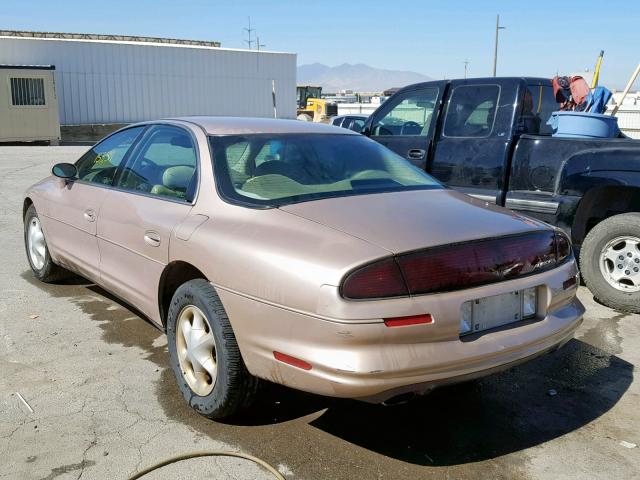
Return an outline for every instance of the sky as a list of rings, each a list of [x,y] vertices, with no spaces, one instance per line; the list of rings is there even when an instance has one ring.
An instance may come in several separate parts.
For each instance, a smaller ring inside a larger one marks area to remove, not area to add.
[[[367,0],[363,1],[347,0],[107,0],[0,0],[0,29],[54,31],[152,36],[221,41],[223,47],[246,48],[248,16],[263,49],[298,53],[298,65],[317,62],[333,66],[345,63],[362,63],[379,68],[414,71],[436,78],[462,78],[466,59],[470,76],[489,76],[492,71],[496,13],[505,29],[500,31],[498,75],[529,75],[551,77],[557,74],[575,74],[581,72],[590,80],[600,49],[605,51],[600,83],[612,89],[622,90],[640,59],[640,11],[634,1],[606,0],[523,1],[511,0]]]

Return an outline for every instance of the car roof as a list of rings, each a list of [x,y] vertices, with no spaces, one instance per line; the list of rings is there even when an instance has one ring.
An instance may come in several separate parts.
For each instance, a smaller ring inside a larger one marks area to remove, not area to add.
[[[265,133],[270,134],[295,133],[328,134],[353,135],[360,135],[357,133],[335,126],[319,123],[295,120],[262,118],[234,117],[192,116],[187,116],[170,119],[199,125],[208,135],[232,135]]]

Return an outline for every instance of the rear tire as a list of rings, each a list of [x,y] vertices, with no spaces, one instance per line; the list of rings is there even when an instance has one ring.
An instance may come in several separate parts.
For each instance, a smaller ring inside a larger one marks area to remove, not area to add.
[[[170,363],[176,377],[179,389],[190,406],[203,416],[213,419],[222,419],[233,415],[252,404],[259,386],[259,380],[248,372],[244,363],[232,328],[224,308],[213,286],[206,279],[195,279],[185,283],[176,290],[170,305],[167,321],[167,332]]]
[[[640,213],[626,213],[611,217],[597,224],[589,233],[584,240],[580,254],[580,262],[581,272],[585,283],[596,299],[605,305],[623,312],[640,313],[640,248],[636,247],[635,239],[640,243]]]
[[[31,205],[27,210],[24,219],[24,243],[28,261],[35,276],[41,281],[48,283],[57,281],[65,278],[69,276],[70,272],[54,263],[51,257],[46,241],[40,220],[34,205]]]

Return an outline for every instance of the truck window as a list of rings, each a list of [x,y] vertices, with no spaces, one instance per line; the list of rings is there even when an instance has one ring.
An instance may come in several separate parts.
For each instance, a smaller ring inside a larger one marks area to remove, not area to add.
[[[372,136],[424,136],[428,135],[430,126],[439,92],[438,88],[432,87],[403,93],[400,97],[394,98],[390,101],[397,102],[393,108],[380,118],[375,120],[372,126]]]
[[[528,85],[524,92],[520,117],[519,128],[519,132],[538,135],[551,135],[553,132],[551,127],[545,123],[550,119],[551,113],[560,109],[560,105],[556,102],[552,86],[538,85]]]
[[[447,137],[486,137],[490,135],[492,130],[500,92],[499,85],[465,85],[454,88],[447,109],[445,120],[443,135]]]

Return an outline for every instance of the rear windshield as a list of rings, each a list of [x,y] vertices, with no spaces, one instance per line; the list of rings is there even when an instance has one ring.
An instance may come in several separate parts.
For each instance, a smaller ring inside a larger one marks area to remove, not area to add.
[[[261,207],[268,207],[332,197],[410,190],[444,188],[437,181],[385,147],[363,136],[332,134],[254,134],[237,136],[210,136],[210,142],[214,159],[217,185],[223,197],[235,203]]]

